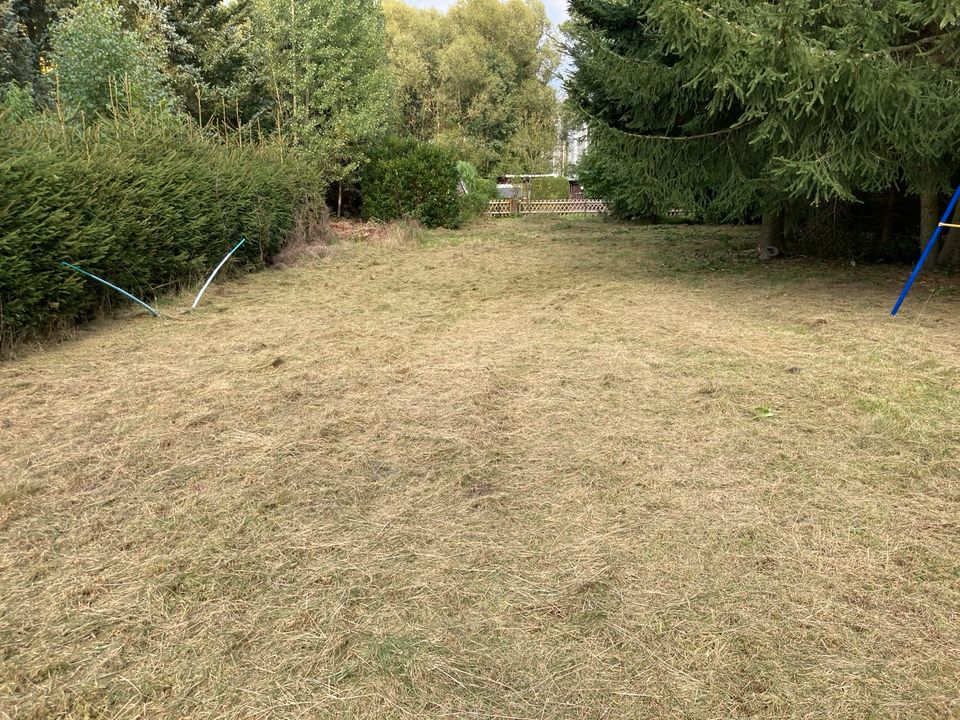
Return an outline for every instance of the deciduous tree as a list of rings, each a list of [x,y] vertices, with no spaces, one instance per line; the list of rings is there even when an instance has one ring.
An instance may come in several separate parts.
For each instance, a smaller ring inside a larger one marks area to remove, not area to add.
[[[163,72],[165,61],[165,48],[159,38],[124,27],[123,10],[115,0],[82,0],[78,5],[64,12],[52,31],[50,61],[58,81],[60,97],[68,108],[81,112],[91,118],[101,113],[108,113],[118,105],[149,107],[169,101],[166,78]]]
[[[336,175],[344,176],[355,168],[365,144],[383,134],[388,124],[392,88],[385,46],[384,18],[379,0],[256,0],[256,40],[262,52],[263,67],[274,99],[277,126],[286,139],[315,157],[333,163]]]
[[[416,10],[396,0],[385,3],[391,64],[397,79],[395,98],[402,128],[418,140],[433,140],[457,148],[459,154],[473,162],[484,175],[496,172],[535,172],[549,169],[556,133],[556,95],[548,84],[557,68],[558,52],[546,39],[549,23],[541,0],[459,0],[445,15],[433,10]]]

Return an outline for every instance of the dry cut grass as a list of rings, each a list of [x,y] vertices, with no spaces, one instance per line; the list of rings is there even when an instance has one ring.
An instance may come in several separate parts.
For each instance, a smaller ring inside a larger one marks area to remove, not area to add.
[[[927,281],[896,321],[886,316],[904,270],[834,266],[793,259],[760,268],[748,255],[754,229],[650,227],[545,219],[490,222],[456,233],[428,233],[421,243],[341,243],[333,256],[221,284],[199,311],[185,315],[169,300],[163,322],[142,317],[100,322],[69,343],[23,354],[0,368],[0,718],[943,718],[960,716],[960,350],[955,283]]]

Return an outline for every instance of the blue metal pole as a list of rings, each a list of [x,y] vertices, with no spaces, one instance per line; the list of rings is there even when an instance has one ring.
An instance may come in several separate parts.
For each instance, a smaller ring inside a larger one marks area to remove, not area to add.
[[[936,243],[942,231],[944,224],[949,222],[955,207],[960,197],[960,186],[958,186],[940,222],[932,235],[904,287],[891,312],[891,316],[896,316],[901,306],[926,260]]]
[[[78,272],[103,284],[118,292],[129,299],[143,307],[155,317],[159,317],[159,312],[149,305],[126,291],[95,275],[65,261],[61,261],[61,265],[65,266]]]

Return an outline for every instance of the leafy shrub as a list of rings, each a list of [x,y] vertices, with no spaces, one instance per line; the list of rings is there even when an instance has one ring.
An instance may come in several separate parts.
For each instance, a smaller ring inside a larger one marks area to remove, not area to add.
[[[481,214],[486,211],[488,204],[496,195],[496,181],[480,177],[474,166],[467,161],[459,161],[456,165],[458,173],[467,191],[460,199],[461,205],[461,222]]]
[[[391,138],[380,143],[374,150],[360,177],[361,211],[363,217],[387,221],[409,216],[428,227],[456,227],[460,220],[460,203],[457,190],[459,177],[452,151],[436,145],[410,140]]]
[[[530,183],[530,199],[535,201],[538,200],[567,200],[570,194],[569,187],[569,181],[564,177],[539,177],[531,178]]]
[[[110,291],[60,266],[61,260],[76,264],[141,296],[149,297],[207,273],[242,235],[248,241],[234,257],[241,266],[257,266],[278,251],[292,224],[295,209],[303,198],[324,188],[301,185],[295,178],[312,176],[310,172],[280,161],[267,150],[230,147],[203,140],[186,127],[169,120],[165,125],[101,125],[76,134],[41,117],[29,122],[0,121],[0,131],[8,141],[0,144],[0,269],[0,345],[55,324],[86,319],[115,297]]]

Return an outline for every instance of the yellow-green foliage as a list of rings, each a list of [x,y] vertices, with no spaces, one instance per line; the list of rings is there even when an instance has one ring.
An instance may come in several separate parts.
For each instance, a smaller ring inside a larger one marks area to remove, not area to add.
[[[103,125],[79,134],[40,117],[23,122],[0,121],[0,251],[0,345],[56,323],[82,321],[113,297],[108,290],[61,266],[61,260],[76,264],[136,294],[148,298],[208,272],[242,235],[248,241],[235,257],[237,266],[258,266],[279,249],[291,226],[295,207],[304,196],[322,191],[325,182],[266,149],[230,147],[202,138],[175,120]],[[307,186],[299,181],[301,177],[312,177]]]
[[[457,161],[456,168],[467,192],[460,197],[461,211],[461,222],[478,215],[487,210],[489,201],[496,197],[496,181],[486,178],[480,177],[475,167],[467,161]]]
[[[530,200],[565,200],[569,198],[569,182],[566,177],[561,176],[557,177],[535,177],[530,179]]]

